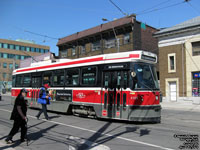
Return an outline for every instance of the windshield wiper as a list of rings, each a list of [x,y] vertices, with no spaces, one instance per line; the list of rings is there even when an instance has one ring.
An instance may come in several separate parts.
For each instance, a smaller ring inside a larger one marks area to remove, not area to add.
[[[145,84],[141,82],[138,83],[140,84],[147,88],[147,89],[152,91],[153,93],[154,89]]]

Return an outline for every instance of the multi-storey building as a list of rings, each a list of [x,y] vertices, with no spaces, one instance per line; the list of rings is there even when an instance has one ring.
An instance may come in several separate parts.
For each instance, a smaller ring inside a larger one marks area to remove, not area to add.
[[[197,17],[179,24],[172,27],[164,29],[154,34],[156,38],[157,37],[159,41],[159,60],[160,82],[161,90],[166,101],[191,101],[194,103],[200,104],[200,98],[199,100],[200,92],[200,29],[200,17]]]
[[[144,50],[152,52],[157,54],[158,50],[157,39],[151,35],[158,30],[136,20],[134,15],[132,15],[108,22],[92,28],[82,31],[76,33],[59,39],[57,45],[59,48],[59,58],[77,58],[96,55],[110,53],[130,51],[143,49]],[[104,21],[108,21],[105,18]]]
[[[15,40],[0,39],[0,90],[3,88],[8,88],[8,90],[11,86],[12,77],[12,73],[13,69],[17,69],[19,67],[20,61],[33,56],[42,55],[40,54],[49,52],[50,47],[36,44],[34,42],[25,40],[19,40],[13,41]]]

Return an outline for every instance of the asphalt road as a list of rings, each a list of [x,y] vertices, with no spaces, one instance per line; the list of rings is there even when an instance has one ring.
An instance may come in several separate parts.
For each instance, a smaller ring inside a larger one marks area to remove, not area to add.
[[[10,96],[4,96],[0,102],[0,149],[13,148],[19,150],[27,149],[34,150],[80,150],[86,149],[95,150],[164,150],[179,149],[183,146],[190,146],[195,144],[199,144],[200,130],[200,112],[195,112],[179,110],[162,109],[162,120],[160,124],[153,124],[149,123],[143,124],[118,121],[105,120],[101,120],[54,113],[48,112],[50,120],[46,121],[42,113],[40,120],[37,120],[35,116],[38,112],[38,110],[30,109],[28,111],[28,116],[29,120],[28,125],[28,136],[31,140],[28,146],[24,143],[19,143],[20,135],[19,133],[14,137],[15,143],[11,145],[5,145],[4,139],[12,127],[12,121],[9,120],[10,114],[13,106],[10,103]]]

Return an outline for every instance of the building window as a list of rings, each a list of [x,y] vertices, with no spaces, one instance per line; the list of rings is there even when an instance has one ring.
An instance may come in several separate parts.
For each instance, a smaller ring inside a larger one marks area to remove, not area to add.
[[[7,63],[3,63],[3,68],[7,68]]]
[[[126,44],[130,43],[130,34],[128,33],[127,32],[124,36],[124,44]]]
[[[13,64],[11,64],[13,63],[9,64],[9,69],[13,69]]]
[[[9,80],[12,80],[12,74],[8,74]]]
[[[35,48],[31,47],[31,52],[35,52]]]
[[[176,54],[174,53],[172,54],[168,54],[168,71],[169,73],[176,72]]]
[[[47,49],[44,50],[46,54],[47,53],[50,51]]]
[[[76,48],[74,46],[72,49],[72,56],[75,56],[76,54]]]
[[[32,57],[30,56],[25,56],[25,59],[30,58]]]
[[[91,50],[93,51],[100,50],[100,41],[96,41],[92,43],[92,49]]]
[[[15,64],[15,69],[18,69],[19,67],[19,65],[17,64]]]
[[[21,55],[21,60],[24,60],[25,58],[25,56]]]
[[[194,96],[195,97],[200,96],[200,72],[195,72],[193,73],[192,74],[192,96]]]
[[[21,55],[16,55],[16,57],[15,55],[16,59],[20,60],[21,59]]]
[[[2,43],[0,43],[0,48],[2,48]]]
[[[15,49],[15,46],[12,44],[10,44],[9,47],[11,49]]]
[[[3,75],[3,79],[5,79],[7,75],[4,71]]]
[[[13,59],[11,58],[15,58],[15,54],[8,54],[8,58]]]
[[[44,49],[41,49],[41,53],[45,53]]]
[[[65,50],[60,51],[60,57],[63,58],[67,58],[68,54],[67,53],[67,49]]]
[[[106,40],[105,41],[105,48],[111,48],[115,47],[116,44],[115,43],[116,40],[115,37],[111,37],[113,38],[110,38]]]
[[[3,53],[3,58],[8,58],[8,54],[7,53]]]
[[[174,56],[169,56],[170,62],[170,70],[174,70]]]
[[[25,51],[25,47],[23,46],[21,46],[20,50]]]
[[[81,48],[81,54],[85,54],[86,50],[86,49],[85,45],[82,45]]]
[[[20,46],[18,45],[16,45],[15,48],[16,50],[20,50]]]
[[[3,44],[3,48],[8,49],[8,44],[4,43]]]
[[[30,47],[26,47],[26,51],[29,52],[30,52]]]
[[[200,41],[196,42],[193,42],[192,45],[192,50],[193,56],[195,56],[200,55]]]
[[[39,48],[36,48],[36,52],[39,53]]]

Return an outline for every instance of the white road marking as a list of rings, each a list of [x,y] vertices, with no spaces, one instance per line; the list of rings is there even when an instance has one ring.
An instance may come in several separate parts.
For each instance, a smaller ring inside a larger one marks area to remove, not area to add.
[[[111,149],[107,146],[100,144],[89,141],[79,137],[71,136],[67,136],[66,139],[71,141],[75,141],[75,142],[80,144],[81,146],[83,144],[88,146],[90,148],[87,150],[109,150]],[[76,148],[72,146],[69,146],[69,149],[72,150],[76,150]]]
[[[81,130],[90,132],[94,133],[98,133],[109,137],[113,137],[119,139],[131,142],[140,144],[152,147],[159,148],[165,150],[176,150],[174,149],[173,149],[157,145],[149,143],[136,140],[134,140],[126,138],[120,136],[116,136],[111,134],[106,134],[92,130],[80,127],[71,125],[58,122],[50,120],[42,119],[41,120],[49,122],[60,125],[73,128]],[[3,109],[0,109],[2,111],[11,112],[11,111]],[[27,115],[32,118],[37,119],[35,116]]]

